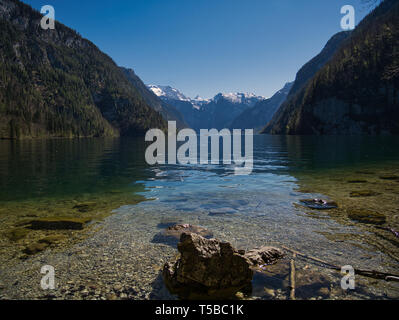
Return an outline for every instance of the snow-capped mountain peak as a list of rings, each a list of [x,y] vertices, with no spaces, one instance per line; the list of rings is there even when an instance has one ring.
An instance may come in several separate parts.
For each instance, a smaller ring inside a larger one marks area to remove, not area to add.
[[[244,104],[253,105],[259,101],[261,100],[265,100],[267,98],[260,96],[256,96],[255,94],[249,93],[219,93],[212,99],[216,102],[217,102],[222,99],[226,100],[232,103]]]
[[[178,90],[169,86],[168,86],[148,85],[148,87],[153,93],[159,97],[169,98],[170,99],[184,101],[188,101],[192,100],[188,98]]]

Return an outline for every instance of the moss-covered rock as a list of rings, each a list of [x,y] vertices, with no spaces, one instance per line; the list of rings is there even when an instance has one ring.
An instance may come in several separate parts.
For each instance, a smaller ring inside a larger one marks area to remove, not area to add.
[[[347,181],[347,183],[354,184],[358,184],[367,183],[367,181],[365,180],[351,180]]]
[[[20,240],[26,237],[26,236],[29,232],[30,231],[24,228],[14,228],[10,230],[6,232],[5,231],[5,236],[10,240],[15,242]]]
[[[385,223],[386,222],[386,218],[383,214],[369,210],[359,209],[351,209],[349,210],[348,211],[348,217],[352,220],[357,221],[362,223],[380,225]]]
[[[28,255],[32,255],[36,254],[45,250],[49,245],[48,243],[41,243],[37,242],[39,243],[34,243],[27,245],[23,251],[24,253]]]
[[[35,230],[81,230],[85,227],[86,223],[90,222],[92,218],[81,218],[59,217],[47,217],[49,218],[44,218],[28,221],[28,228]]]
[[[380,193],[368,190],[363,190],[359,191],[353,191],[350,193],[350,197],[354,198],[359,197],[370,197],[380,195]]]
[[[39,240],[38,242],[40,243],[44,243],[50,245],[61,242],[62,241],[66,239],[66,236],[62,235],[52,235],[48,236]]]
[[[392,181],[396,180],[399,181],[399,176],[393,175],[384,175],[379,177],[381,178],[379,179],[386,180],[394,180]]]
[[[73,208],[74,209],[78,210],[78,211],[83,213],[91,211],[95,209],[96,205],[96,203],[94,202],[83,202],[85,203],[80,203],[75,205]]]

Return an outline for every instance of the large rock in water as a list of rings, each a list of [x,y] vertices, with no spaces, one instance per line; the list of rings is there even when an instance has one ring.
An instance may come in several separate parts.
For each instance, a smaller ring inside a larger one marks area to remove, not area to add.
[[[222,242],[216,239],[206,239],[199,235],[192,233],[183,233],[177,248],[182,256],[174,263],[166,263],[163,270],[163,275],[165,283],[172,294],[177,294],[180,298],[187,299],[216,299],[231,298],[239,291],[247,291],[251,289],[251,283],[253,275],[253,268],[261,264],[268,264],[273,263],[283,256],[283,252],[277,248],[266,247],[252,250],[246,255],[244,251],[240,251],[236,249],[228,242]]]

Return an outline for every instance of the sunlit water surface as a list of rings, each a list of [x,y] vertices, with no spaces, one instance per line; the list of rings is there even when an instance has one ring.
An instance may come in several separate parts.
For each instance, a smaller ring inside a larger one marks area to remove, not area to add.
[[[228,241],[238,248],[249,249],[262,245],[284,246],[340,266],[351,265],[357,268],[387,272],[398,274],[399,242],[395,235],[380,227],[399,230],[399,178],[399,140],[395,137],[304,137],[254,136],[254,167],[251,175],[234,176],[234,165],[175,165],[149,166],[145,163],[143,139],[104,139],[34,141],[16,142],[0,141],[0,187],[1,219],[3,228],[8,227],[9,215],[7,208],[13,204],[27,201],[31,205],[62,201],[66,203],[75,199],[105,199],[112,194],[139,194],[150,200],[134,205],[117,206],[113,215],[103,221],[103,236],[93,234],[95,241],[105,248],[115,246],[103,238],[125,239],[125,244],[118,243],[119,251],[139,245],[145,248],[147,256],[157,259],[165,247],[165,256],[159,261],[166,261],[176,249],[170,244],[156,240],[165,221],[196,224],[212,231],[215,237]],[[336,297],[363,298],[399,298],[398,287],[395,283],[361,278],[358,292],[336,292]],[[386,219],[384,224],[363,223],[349,218],[350,212],[355,209],[365,209],[384,215]],[[321,198],[337,201],[339,208],[331,211],[311,210],[300,205],[300,199]],[[314,266],[314,271],[329,277],[330,287],[340,287],[340,274],[320,266]],[[373,191],[373,196],[355,198],[350,196],[352,191]],[[254,296],[266,299],[267,295],[254,283]],[[312,261],[298,260],[298,268],[310,268]],[[77,246],[88,247],[94,243],[86,240]],[[162,298],[162,294],[149,294],[146,298]],[[321,296],[316,290],[304,298]],[[59,262],[64,258],[62,253],[55,253]],[[148,268],[144,261],[136,268]],[[29,258],[22,266],[29,264]]]

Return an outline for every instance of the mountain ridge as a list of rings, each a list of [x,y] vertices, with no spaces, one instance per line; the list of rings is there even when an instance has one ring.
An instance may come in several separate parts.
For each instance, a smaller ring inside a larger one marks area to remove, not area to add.
[[[233,120],[246,109],[253,107],[257,103],[266,99],[264,97],[249,93],[218,93],[211,99],[203,99],[199,98],[193,99],[189,98],[178,90],[169,86],[165,86],[149,85],[148,87],[165,102],[175,107],[178,111],[182,113],[184,118],[191,128],[197,131],[201,129],[221,129],[228,128]]]
[[[395,0],[385,0],[359,23],[348,39],[344,41],[331,60],[291,99],[282,106],[279,111],[262,132],[274,134],[341,135],[368,135],[399,134],[399,2]]]
[[[146,104],[144,100],[111,58],[102,52],[90,41],[81,37],[77,32],[56,21],[54,30],[43,30],[40,26],[41,14],[19,0],[0,0],[0,62],[0,138],[10,139],[68,137],[87,137],[133,135],[142,135],[151,127],[166,128],[166,124],[161,115]]]

